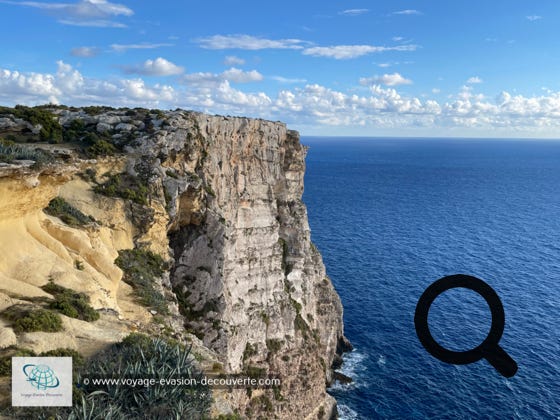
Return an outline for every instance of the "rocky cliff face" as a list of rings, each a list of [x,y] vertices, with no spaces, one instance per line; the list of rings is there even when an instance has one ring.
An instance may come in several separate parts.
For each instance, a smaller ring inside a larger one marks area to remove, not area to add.
[[[104,314],[98,322],[88,323],[89,339],[72,337],[69,346],[90,354],[104,342],[118,341],[127,331],[139,329],[157,335],[152,312],[138,304],[129,285],[121,282],[122,272],[113,262],[121,249],[148,249],[168,261],[167,271],[155,286],[165,296],[170,315],[158,318],[159,330],[171,330],[176,337],[196,344],[196,349],[215,365],[218,360],[226,373],[275,374],[283,380],[280,389],[216,393],[216,412],[234,411],[249,418],[327,418],[334,412],[335,402],[326,392],[326,384],[332,380],[331,364],[347,344],[343,336],[342,307],[326,273],[319,253],[311,242],[306,210],[302,202],[305,149],[299,142],[298,134],[279,122],[212,116],[182,111],[150,113],[146,111],[106,110],[96,115],[78,109],[55,109],[54,113],[63,130],[73,129],[74,143],[57,146],[68,162],[47,164],[47,169],[35,169],[22,161],[0,166],[0,252],[6,257],[0,264],[1,297],[7,306],[28,296],[47,295],[40,287],[51,280],[89,295],[93,306]],[[57,195],[97,221],[93,226],[76,229],[41,211]],[[123,153],[88,161],[78,157],[86,133],[104,136],[109,144],[117,145]],[[3,344],[45,343],[44,335],[65,333],[27,333],[17,336],[6,322],[2,330]],[[35,135],[39,128],[6,116],[0,122],[0,130]],[[79,321],[66,319],[67,330]],[[25,244],[13,251],[14,241]]]

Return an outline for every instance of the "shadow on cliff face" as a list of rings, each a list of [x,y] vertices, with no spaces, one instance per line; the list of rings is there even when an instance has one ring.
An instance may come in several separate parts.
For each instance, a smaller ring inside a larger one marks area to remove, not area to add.
[[[225,309],[222,300],[221,286],[217,274],[220,259],[217,248],[208,234],[207,225],[191,223],[180,227],[179,229],[169,234],[169,242],[172,249],[175,262],[171,271],[171,279],[172,287],[178,301],[180,311],[184,318],[186,330],[195,335],[207,345],[216,345],[216,341],[220,339],[219,331],[215,328],[220,322],[219,314]]]

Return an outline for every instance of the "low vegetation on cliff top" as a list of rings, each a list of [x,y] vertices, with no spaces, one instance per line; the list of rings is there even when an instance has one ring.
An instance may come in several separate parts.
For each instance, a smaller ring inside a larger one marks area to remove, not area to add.
[[[54,157],[48,152],[38,149],[34,149],[28,146],[16,144],[12,141],[3,139],[0,138],[0,162],[5,163],[12,163],[17,160],[35,161],[35,165],[42,165],[54,161]]]
[[[110,156],[123,150],[123,148],[137,137],[134,131],[119,131],[113,126],[104,123],[99,126],[95,117],[105,113],[116,115],[127,121],[133,120],[138,123],[136,129],[149,133],[154,131],[153,118],[162,119],[166,116],[162,111],[137,108],[133,109],[125,108],[119,109],[95,106],[79,108],[48,104],[34,107],[18,105],[13,108],[0,106],[0,120],[4,118],[4,124],[0,124],[0,136],[15,144],[30,143],[59,143],[73,144],[76,150],[86,157],[93,158],[101,156]],[[5,162],[22,159],[13,154],[13,150],[8,150],[8,154],[0,151],[0,162]],[[61,124],[60,113],[71,111],[76,117]]]

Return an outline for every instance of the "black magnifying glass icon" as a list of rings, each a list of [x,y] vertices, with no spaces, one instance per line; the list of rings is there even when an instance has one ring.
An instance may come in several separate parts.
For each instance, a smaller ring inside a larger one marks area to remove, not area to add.
[[[428,352],[433,356],[444,362],[452,364],[469,364],[485,358],[503,377],[511,377],[516,374],[518,367],[516,362],[498,345],[503,333],[505,325],[505,316],[503,306],[497,294],[487,283],[480,279],[472,276],[461,274],[457,274],[444,277],[431,284],[424,292],[417,303],[414,320],[416,332],[421,343]],[[428,315],[430,307],[437,296],[452,288],[466,288],[474,291],[485,299],[490,309],[492,317],[491,329],[487,337],[478,347],[465,351],[451,351],[438,344],[430,332],[428,324]]]

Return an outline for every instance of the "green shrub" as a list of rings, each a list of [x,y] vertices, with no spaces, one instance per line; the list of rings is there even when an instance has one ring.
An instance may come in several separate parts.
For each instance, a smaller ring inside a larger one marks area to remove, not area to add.
[[[273,405],[268,396],[267,396],[263,394],[259,396],[252,399],[250,403],[250,406],[254,409],[258,410],[259,411],[263,411],[272,412],[273,410]]]
[[[162,314],[167,314],[168,310],[165,298],[154,286],[155,279],[162,276],[165,271],[165,264],[163,259],[158,255],[148,250],[136,248],[134,249],[119,251],[119,257],[115,260],[115,264],[123,270],[124,274],[123,280],[134,288],[134,291],[143,305],[150,307]]]
[[[0,115],[13,115],[17,118],[20,118],[28,122],[34,126],[41,125],[41,128],[39,136],[41,141],[47,141],[51,143],[58,143],[62,142],[63,138],[62,126],[60,125],[56,116],[45,107],[33,107],[33,108],[21,105],[16,105],[15,108],[0,107]]]
[[[58,332],[63,330],[62,321],[59,315],[49,310],[33,307],[26,305],[13,305],[0,314],[9,321],[11,321],[13,330],[17,333],[42,331],[47,332]]]
[[[12,357],[35,357],[36,353],[31,350],[14,346],[12,346],[7,348],[0,350],[0,377],[5,376],[11,376]]]
[[[73,361],[73,369],[75,370],[84,365],[84,359],[82,355],[75,350],[67,348],[60,348],[44,352],[37,354],[33,351],[29,349],[13,346],[0,350],[0,376],[9,376],[11,373],[11,357],[72,357]]]
[[[219,416],[215,417],[215,420],[243,420],[243,417],[237,413],[232,413],[234,414],[220,414]]]
[[[156,386],[142,387],[111,386],[95,387],[91,385],[83,387],[84,397],[81,403],[72,410],[79,416],[82,411],[93,414],[90,418],[109,418],[108,413],[112,414],[111,418],[137,418],[141,419],[170,418],[180,418],[197,419],[206,418],[211,402],[210,390],[203,386]],[[156,339],[140,334],[131,334],[120,343],[113,345],[90,360],[82,370],[78,378],[96,376],[118,378],[155,378],[157,383],[160,379],[183,378],[200,378],[201,374],[193,364],[188,349],[172,340]]]
[[[266,312],[262,311],[260,314],[262,320],[264,324],[268,327],[270,323],[270,317]]]
[[[0,162],[11,163],[15,160],[27,160],[34,161],[38,165],[43,165],[54,161],[53,155],[46,151],[38,149],[33,149],[27,146],[18,144],[8,141],[0,142]]]
[[[73,361],[73,369],[81,367],[85,362],[84,357],[77,351],[73,349],[67,348],[59,348],[41,353],[38,355],[41,357],[72,357]]]
[[[169,177],[176,179],[178,178],[178,175],[174,169],[167,169],[166,171],[166,175]]]
[[[278,339],[267,339],[266,342],[267,348],[270,353],[277,353],[281,348],[283,344],[283,341]]]
[[[126,174],[115,174],[108,177],[107,181],[94,187],[96,193],[111,197],[118,197],[132,201],[142,205],[148,205],[148,186],[140,181],[139,179]]]
[[[257,366],[252,365],[248,365],[244,370],[246,375],[250,378],[256,379],[260,378],[264,378],[266,375],[266,368],[262,368]]]
[[[289,295],[289,299],[291,304],[296,311],[297,314],[300,314],[302,309],[302,305],[290,296]]]
[[[91,157],[110,156],[114,155],[117,151],[116,147],[112,144],[105,140],[101,139],[94,142],[91,146],[86,149],[86,154]]]
[[[57,197],[50,201],[48,206],[44,209],[45,213],[60,219],[66,224],[72,227],[77,227],[87,225],[95,220],[91,217],[86,215],[71,205],[61,197]]]
[[[83,107],[82,110],[89,115],[94,116],[99,115],[105,113],[109,111],[113,111],[115,108],[107,106],[86,106],[88,107]]]
[[[87,295],[66,288],[49,281],[49,283],[41,288],[45,291],[53,295],[55,300],[49,304],[49,308],[57,311],[69,317],[79,319],[90,322],[98,320],[100,316],[89,303],[90,299]]]
[[[309,327],[308,325],[300,314],[298,313],[295,318],[294,321],[294,327],[296,331],[300,331],[304,337],[307,337],[307,333],[309,332]]]
[[[257,354],[257,346],[252,344],[248,342],[247,344],[246,342],[246,346],[243,353],[243,361],[245,361],[251,357]]]

